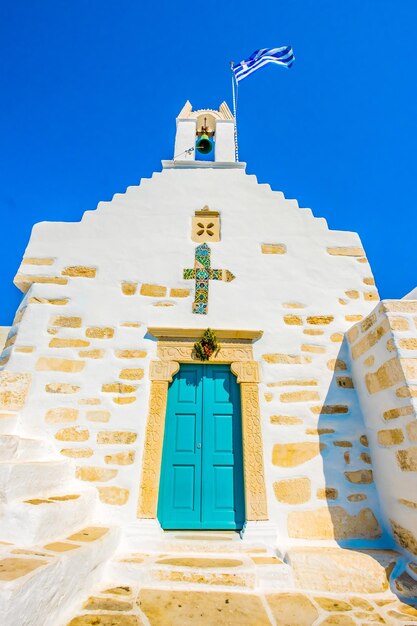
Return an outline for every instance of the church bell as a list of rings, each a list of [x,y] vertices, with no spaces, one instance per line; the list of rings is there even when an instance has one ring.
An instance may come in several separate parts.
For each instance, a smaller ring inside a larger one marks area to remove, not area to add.
[[[197,141],[196,146],[197,151],[201,153],[202,154],[208,154],[212,151],[213,147],[213,145],[211,139],[206,134],[202,134]]]

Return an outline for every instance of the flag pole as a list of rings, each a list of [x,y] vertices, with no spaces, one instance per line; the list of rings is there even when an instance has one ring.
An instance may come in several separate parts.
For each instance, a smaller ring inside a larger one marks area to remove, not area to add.
[[[237,106],[238,86],[233,70],[234,61],[231,61],[230,63],[232,83],[232,97],[233,103],[234,125],[234,134],[235,156],[235,162],[239,161],[238,150],[238,146],[237,123]]]

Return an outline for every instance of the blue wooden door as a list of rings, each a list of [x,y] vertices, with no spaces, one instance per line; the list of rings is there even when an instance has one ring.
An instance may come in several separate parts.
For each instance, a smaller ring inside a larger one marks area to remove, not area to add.
[[[240,529],[243,525],[245,512],[244,506],[242,440],[239,387],[228,365],[182,365],[169,388],[158,504],[158,517],[163,529]]]

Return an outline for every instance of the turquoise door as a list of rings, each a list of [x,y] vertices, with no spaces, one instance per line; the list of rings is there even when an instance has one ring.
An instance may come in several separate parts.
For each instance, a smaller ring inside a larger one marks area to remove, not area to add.
[[[158,505],[158,519],[164,529],[241,529],[245,518],[243,480],[242,439],[239,389],[235,377],[227,365],[181,365],[180,370],[169,387]]]

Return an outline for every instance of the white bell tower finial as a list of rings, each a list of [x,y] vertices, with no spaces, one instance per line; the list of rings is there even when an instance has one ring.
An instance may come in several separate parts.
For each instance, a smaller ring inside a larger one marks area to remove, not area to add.
[[[184,161],[188,162],[209,161],[216,163],[235,163],[234,127],[235,119],[225,101],[220,105],[219,110],[205,109],[193,111],[191,103],[187,100],[176,120],[177,126],[173,161]]]

